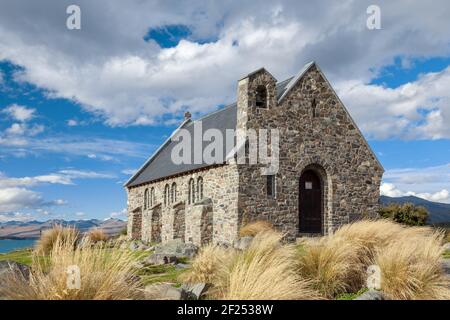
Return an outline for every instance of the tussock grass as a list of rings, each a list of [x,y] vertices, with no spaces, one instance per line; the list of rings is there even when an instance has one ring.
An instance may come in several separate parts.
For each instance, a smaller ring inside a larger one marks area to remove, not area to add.
[[[256,236],[258,233],[269,230],[273,230],[273,226],[270,222],[262,220],[257,221],[253,222],[247,224],[240,229],[239,234],[240,237],[251,236]]]
[[[317,289],[325,296],[331,298],[347,292],[356,292],[365,286],[367,267],[372,264],[378,264],[382,272],[382,290],[386,292],[389,297],[394,299],[413,299],[418,298],[439,299],[447,295],[446,291],[442,289],[445,282],[440,260],[443,252],[442,243],[443,235],[425,227],[406,227],[388,220],[362,220],[342,227],[333,234],[319,239],[304,242],[298,255],[299,263],[299,271],[303,278],[312,280]]]
[[[382,290],[389,299],[404,300],[441,299],[446,300],[450,299],[450,281],[442,271],[442,258],[443,248],[442,246],[443,234],[439,232],[430,232],[427,234],[419,234],[412,237],[408,234],[404,234],[385,247],[378,249],[375,259],[375,263],[381,268],[381,282]]]
[[[212,244],[209,244],[204,247],[202,247],[192,263],[192,265],[188,272],[181,275],[180,280],[192,283],[202,282],[207,283],[215,283],[217,280],[218,273],[221,267],[231,261],[237,253],[231,248],[226,248]]]
[[[77,240],[81,237],[79,232],[76,228],[72,227],[64,227],[61,225],[56,225],[52,228],[44,231],[39,239],[36,244],[35,251],[42,255],[46,255],[51,252],[57,240],[63,242],[71,243],[75,245]]]
[[[116,248],[107,248],[102,245],[90,245],[76,246],[73,238],[69,242],[62,233],[53,244],[52,250],[43,262],[42,257],[37,253],[33,258],[32,271],[29,282],[19,275],[10,275],[0,289],[0,294],[8,299],[21,300],[114,300],[139,298],[140,294],[138,289],[139,281],[135,274],[135,259],[130,251]],[[73,289],[67,284],[69,266],[78,266],[80,273],[81,285],[79,289]]]
[[[224,266],[219,273],[219,280],[217,286],[216,296],[220,299],[235,300],[256,300],[260,299],[275,300],[314,299],[319,299],[319,294],[311,288],[311,283],[301,278],[296,271],[293,263],[296,252],[294,247],[290,245],[283,245],[281,242],[282,234],[270,230],[260,232],[256,235],[249,248],[243,251],[238,253],[230,264]]]
[[[109,237],[108,236],[102,229],[94,228],[96,229],[91,229],[87,234],[87,236],[91,242],[96,243],[102,241],[107,241]]]

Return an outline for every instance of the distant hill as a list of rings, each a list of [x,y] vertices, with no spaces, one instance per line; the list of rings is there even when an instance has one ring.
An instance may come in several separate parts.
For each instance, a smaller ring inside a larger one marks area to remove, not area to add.
[[[380,196],[380,204],[386,205],[392,203],[398,203],[402,204],[407,202],[422,206],[428,210],[430,214],[428,220],[429,223],[437,223],[450,222],[450,204],[434,202],[413,196],[396,197]]]
[[[88,220],[68,221],[56,219],[43,222],[37,221],[20,222],[16,221],[11,221],[3,223],[0,223],[0,238],[19,239],[32,239],[39,238],[41,230],[48,229],[55,225],[59,225],[76,227],[78,229],[82,232],[86,232],[94,228],[99,228],[109,235],[118,235],[126,226],[126,221],[115,219],[100,220],[94,219]]]

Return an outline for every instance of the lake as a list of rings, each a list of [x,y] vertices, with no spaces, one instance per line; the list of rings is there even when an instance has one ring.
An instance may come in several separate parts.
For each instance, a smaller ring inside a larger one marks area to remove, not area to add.
[[[7,239],[4,240],[0,239],[0,253],[4,253],[15,250],[24,248],[28,248],[34,246],[36,240],[34,239],[17,240]]]

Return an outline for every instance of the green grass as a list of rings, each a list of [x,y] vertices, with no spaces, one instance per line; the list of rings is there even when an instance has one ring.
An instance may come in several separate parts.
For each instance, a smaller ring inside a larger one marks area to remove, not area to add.
[[[168,264],[169,265],[149,266],[144,268],[140,270],[138,274],[141,276],[143,284],[145,285],[164,282],[173,284],[176,286],[180,286],[182,282],[179,282],[178,277],[188,269],[177,269],[174,265]]]
[[[369,290],[367,288],[363,288],[358,291],[359,292],[353,293],[345,293],[338,295],[336,299],[339,300],[353,300],[367,291]]]
[[[446,250],[443,255],[443,258],[446,259],[450,259],[450,250]]]
[[[23,249],[19,250],[13,251],[7,253],[1,254],[0,255],[0,261],[5,260],[10,260],[23,264],[30,266],[32,262],[32,249]]]

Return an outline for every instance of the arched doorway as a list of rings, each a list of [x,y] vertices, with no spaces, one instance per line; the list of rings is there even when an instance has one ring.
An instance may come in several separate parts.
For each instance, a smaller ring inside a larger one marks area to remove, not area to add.
[[[308,169],[303,172],[300,178],[299,185],[299,233],[322,233],[323,201],[322,183],[320,177],[314,170]]]

